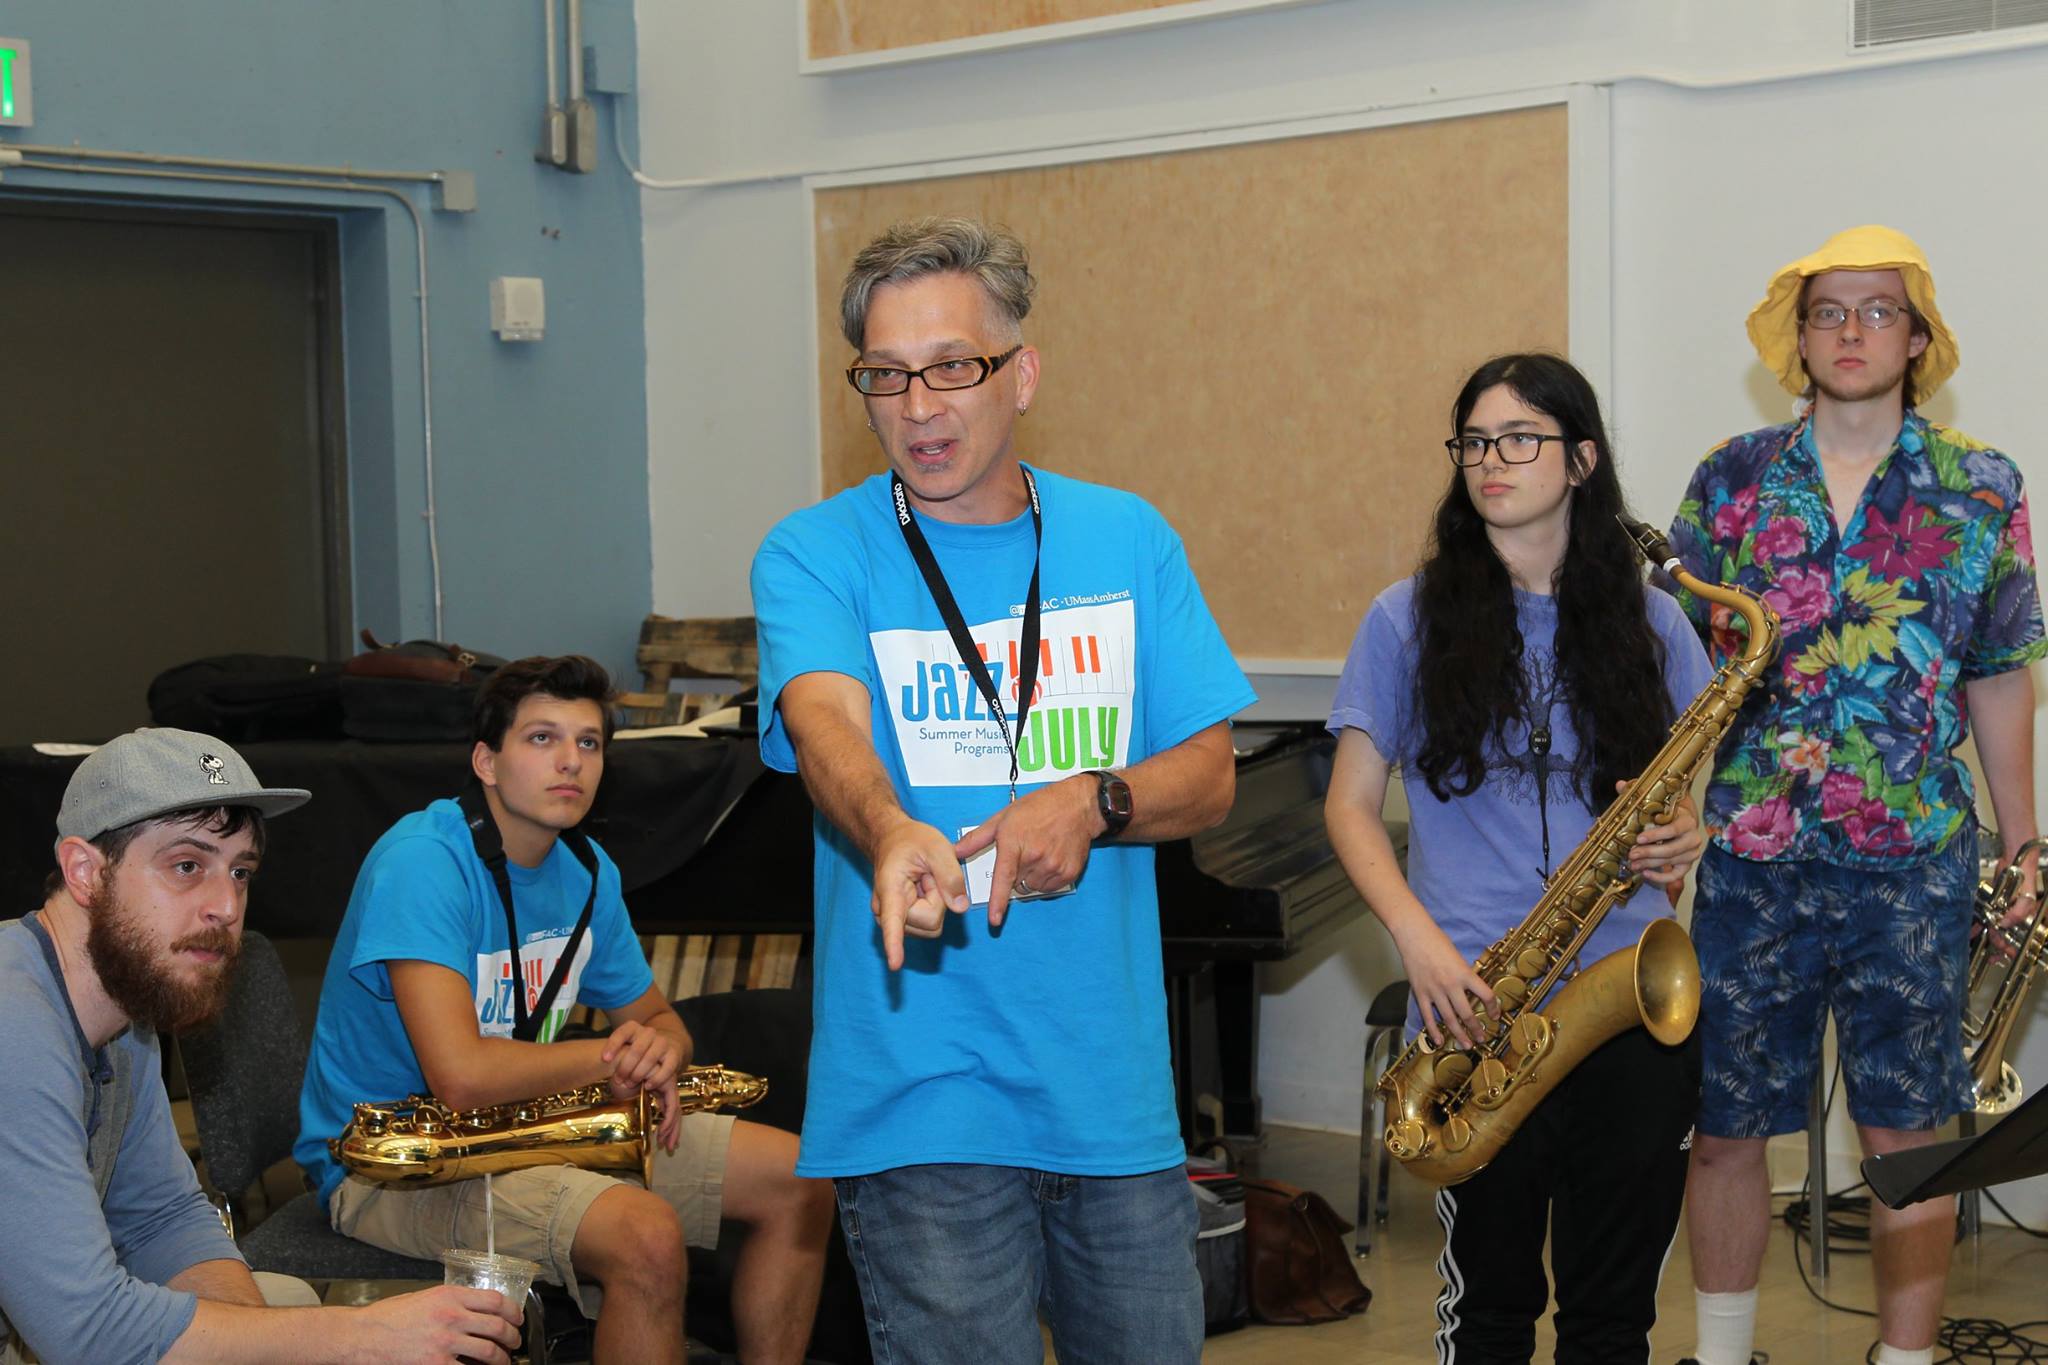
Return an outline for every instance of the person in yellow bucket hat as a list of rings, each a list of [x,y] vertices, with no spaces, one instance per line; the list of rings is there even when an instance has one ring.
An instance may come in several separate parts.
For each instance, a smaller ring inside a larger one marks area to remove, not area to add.
[[[1688,1179],[1689,1232],[1698,1300],[1700,1365],[1745,1365],[1752,1358],[1758,1277],[1770,1219],[1766,1138],[1803,1129],[1826,1016],[1834,1013],[1849,1110],[1866,1155],[1925,1145],[1945,1119],[1975,1104],[1959,1031],[1977,867],[1972,778],[1955,751],[1975,724],[1986,784],[2008,856],[2034,833],[2031,662],[2047,653],[2022,479],[2010,458],[1916,411],[1958,367],[1958,343],[1937,310],[1933,277],[1919,245],[1891,227],[1853,227],[1778,272],[1747,324],[1758,354],[1786,390],[1809,401],[1793,421],[1732,438],[1698,466],[1672,527],[1673,548],[1692,573],[1756,592],[1780,617],[1779,654],[1722,747],[1705,803],[1710,842],[1700,865],[1693,929],[1702,967],[1703,1090]],[[1880,1365],[1932,1362],[1952,1240],[1953,1203],[1936,1199],[1898,1211],[1872,1205]],[[1680,593],[1718,664],[1740,643],[1728,612]]]

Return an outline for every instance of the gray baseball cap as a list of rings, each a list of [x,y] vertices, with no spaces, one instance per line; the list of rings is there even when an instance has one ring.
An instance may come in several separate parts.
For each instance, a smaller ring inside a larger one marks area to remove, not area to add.
[[[307,789],[262,787],[245,760],[233,748],[210,736],[173,728],[142,728],[118,737],[89,754],[74,772],[63,797],[57,817],[58,842],[73,835],[90,840],[111,829],[181,811],[226,806],[249,806],[268,818],[293,809],[311,799]]]

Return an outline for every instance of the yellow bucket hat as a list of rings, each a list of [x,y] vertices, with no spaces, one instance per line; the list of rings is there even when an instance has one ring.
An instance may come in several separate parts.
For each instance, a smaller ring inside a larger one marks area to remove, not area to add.
[[[1785,266],[1775,275],[1763,300],[1752,309],[1747,320],[1747,333],[1764,364],[1775,373],[1782,387],[1794,395],[1803,394],[1809,381],[1798,348],[1800,298],[1806,278],[1837,270],[1899,270],[1912,308],[1924,321],[1930,334],[1927,347],[1913,363],[1915,400],[1925,402],[1959,366],[1959,348],[1955,337],[1942,320],[1936,306],[1933,280],[1923,252],[1911,238],[1893,229],[1875,224],[1846,229],[1829,239],[1819,250]]]

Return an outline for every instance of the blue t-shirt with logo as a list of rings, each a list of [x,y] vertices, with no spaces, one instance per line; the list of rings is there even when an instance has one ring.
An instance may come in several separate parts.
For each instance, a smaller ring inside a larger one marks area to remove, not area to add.
[[[1518,719],[1485,749],[1486,778],[1471,794],[1439,801],[1419,776],[1404,774],[1410,817],[1405,880],[1468,963],[1525,918],[1544,892],[1543,827],[1547,820],[1552,871],[1577,848],[1616,793],[1595,793],[1590,808],[1572,779],[1581,751],[1555,661],[1556,599],[1516,589],[1514,593],[1528,704],[1549,719],[1552,743],[1541,763],[1529,743],[1529,724]],[[1406,766],[1419,754],[1424,736],[1413,702],[1419,643],[1414,603],[1416,580],[1410,577],[1385,589],[1368,610],[1349,653],[1334,698],[1329,730],[1360,729],[1392,766]],[[1673,718],[1682,713],[1712,677],[1712,666],[1679,606],[1669,595],[1647,586],[1642,589],[1649,622],[1661,648],[1663,682]],[[1664,894],[1652,887],[1609,911],[1579,956],[1583,966],[1636,941],[1652,919],[1671,914]],[[1419,1027],[1418,1011],[1411,1005],[1410,1027]]]
[[[903,970],[888,971],[870,904],[872,870],[858,849],[820,815],[815,823],[815,1025],[799,1174],[843,1177],[927,1162],[1013,1165],[1080,1175],[1124,1175],[1163,1169],[1183,1160],[1170,1072],[1153,850],[1144,844],[1098,843],[1071,894],[1014,904],[1001,931],[991,935],[984,905],[948,917],[941,938],[906,940]],[[751,583],[759,628],[763,761],[788,772],[797,764],[776,698],[790,679],[815,671],[845,674],[868,689],[875,748],[908,814],[954,838],[1007,803],[1010,752],[958,653],[896,523],[887,475],[880,475],[779,523],[756,556]],[[1097,768],[1122,768],[1184,741],[1256,700],[1205,604],[1176,533],[1138,496],[1036,470],[1044,525],[1039,680],[1020,747],[1019,792]],[[1029,512],[1000,525],[962,525],[916,516],[1014,723],[1020,637],[1035,542]]]
[[[328,1155],[327,1140],[340,1135],[358,1101],[396,1101],[429,1090],[392,993],[388,962],[418,959],[446,967],[470,981],[481,1036],[510,1037],[515,1026],[512,967],[502,901],[455,801],[444,798],[400,820],[377,841],[361,868],[325,973],[301,1097],[301,1130],[292,1154],[315,1182],[323,1207],[347,1172]],[[594,842],[599,882],[590,925],[537,1038],[553,1040],[575,1003],[611,1010],[640,999],[652,984],[652,975],[628,917],[616,866]],[[591,889],[591,876],[559,839],[536,869],[507,862],[520,936],[520,964],[531,1006],[564,950]]]

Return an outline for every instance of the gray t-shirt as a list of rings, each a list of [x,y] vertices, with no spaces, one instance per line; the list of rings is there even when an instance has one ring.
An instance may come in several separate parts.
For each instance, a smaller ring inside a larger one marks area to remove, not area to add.
[[[162,1080],[155,1032],[130,1028],[101,1049],[88,1050],[41,924],[30,918],[0,924],[0,1064],[8,1089],[0,1149],[0,1346],[17,1333],[49,1365],[107,1365],[158,1360],[186,1330],[196,1310],[196,1295],[164,1288],[164,1282],[201,1261],[241,1258],[202,1191],[177,1135]]]
[[[1530,708],[1548,714],[1553,743],[1543,764],[1532,754],[1527,724],[1514,723],[1486,754],[1487,779],[1470,795],[1439,801],[1420,777],[1404,777],[1410,809],[1406,877],[1411,889],[1468,962],[1524,919],[1543,893],[1543,817],[1547,815],[1551,871],[1568,858],[1590,831],[1595,817],[1572,782],[1572,769],[1581,749],[1556,675],[1554,642],[1558,615],[1554,598],[1515,591]],[[1413,706],[1418,643],[1414,612],[1415,578],[1388,587],[1368,610],[1345,662],[1329,723],[1330,730],[1362,729],[1391,765],[1404,765],[1419,753],[1423,736]],[[1713,675],[1703,647],[1678,606],[1666,593],[1644,587],[1649,622],[1664,648],[1663,676],[1674,717],[1685,709]],[[1582,966],[1634,942],[1652,919],[1669,914],[1665,897],[1653,888],[1610,910],[1581,955]],[[1538,767],[1545,773],[1543,810],[1538,810]],[[1595,797],[1600,810],[1613,798],[1611,791]]]

